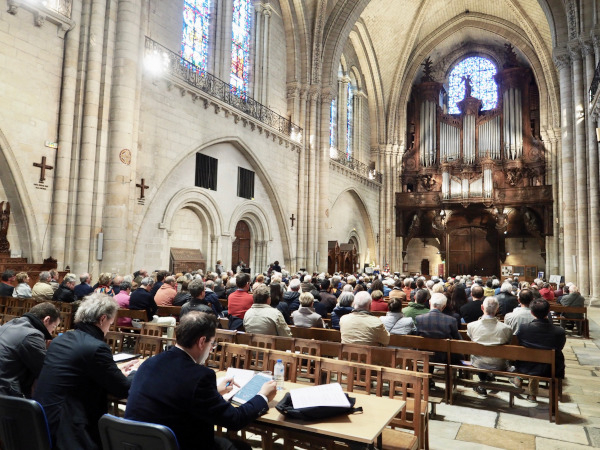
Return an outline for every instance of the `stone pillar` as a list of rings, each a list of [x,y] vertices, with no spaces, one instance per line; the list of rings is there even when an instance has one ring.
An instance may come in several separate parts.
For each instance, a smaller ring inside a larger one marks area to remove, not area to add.
[[[318,217],[318,245],[317,250],[319,254],[318,268],[319,272],[327,272],[327,267],[328,243],[329,232],[333,218],[330,210],[329,189],[329,173],[330,169],[329,165],[330,157],[329,134],[330,107],[334,92],[332,88],[324,88],[321,93],[320,136],[320,147],[318,159],[319,194],[317,211]]]
[[[254,1],[254,18],[255,22],[254,29],[254,59],[253,63],[254,71],[254,99],[265,105],[268,105],[268,91],[267,87],[268,79],[268,66],[270,41],[269,37],[270,27],[270,19],[272,12],[272,8],[268,2]]]
[[[569,50],[571,55],[573,74],[573,94],[575,118],[575,169],[577,175],[575,179],[576,187],[576,203],[577,243],[577,268],[577,284],[582,295],[588,296],[589,292],[588,221],[587,151],[586,140],[585,113],[587,106],[584,94],[583,63],[580,43],[576,41],[569,44]]]
[[[309,114],[309,130],[308,155],[308,167],[307,178],[308,183],[307,208],[306,207],[308,221],[307,238],[307,268],[310,272],[315,266],[315,254],[317,246],[316,240],[318,196],[318,181],[317,163],[319,148],[319,123],[318,119],[320,103],[320,93],[317,86],[312,86],[309,95],[309,106],[310,110]]]
[[[591,301],[597,301],[600,297],[600,228],[598,225],[600,222],[600,196],[599,163],[598,146],[596,133],[597,123],[597,116],[592,114],[587,116],[586,124],[588,145],[587,148],[587,162],[589,189],[589,207],[588,211],[589,243],[589,254],[590,280],[589,278]],[[588,93],[594,76],[595,66],[594,48],[590,42],[584,42],[582,46],[585,62],[586,72],[585,93]]]
[[[142,52],[140,39],[141,21],[141,3],[137,0],[118,0],[116,39],[109,119],[110,131],[108,145],[108,160],[103,230],[104,230],[104,256],[102,267],[122,273],[129,271],[132,257],[132,248],[131,237],[133,233],[133,227],[129,218],[131,193],[136,181],[130,165],[120,162],[120,152],[126,149],[132,152],[132,164],[137,164],[136,140],[134,134],[137,104],[137,91],[140,82],[138,74]]]
[[[218,257],[219,236],[211,234],[210,236],[211,242],[211,253],[207,258],[207,268],[211,271],[213,271],[216,265],[217,260],[222,259]]]
[[[546,271],[548,275],[560,274],[560,265],[559,227],[556,222],[559,215],[560,207],[559,209],[560,202],[558,173],[559,169],[557,164],[558,158],[558,136],[561,134],[556,132],[553,128],[541,130],[542,137],[546,145],[548,152],[546,165],[547,163],[546,183],[552,185],[553,199],[552,224],[553,235],[546,238]]]
[[[357,89],[354,93],[354,101],[353,138],[354,146],[353,144],[354,153],[354,157],[365,164],[369,165],[370,161],[365,156],[366,152],[363,146],[363,128],[364,130],[363,121],[363,108],[366,103],[366,95],[364,91]]]
[[[571,72],[571,59],[566,49],[556,49],[553,56],[554,62],[559,72],[561,111],[561,173],[560,182],[564,187],[561,208],[560,223],[564,237],[564,274],[566,282],[576,282],[576,275],[573,260],[576,254],[577,236],[575,209],[576,204],[574,170],[573,162],[575,155],[573,149],[573,106]]]
[[[269,105],[269,89],[267,88],[269,73],[268,69],[269,67],[270,45],[270,19],[272,12],[271,6],[268,3],[263,10],[263,33],[262,56],[262,75],[261,73],[262,91],[261,102],[265,105]]]
[[[73,138],[75,126],[74,119],[75,113],[77,78],[82,18],[82,2],[74,2],[72,6],[72,18],[76,24],[74,28],[65,34],[65,49],[62,74],[62,80],[58,134],[58,147],[55,164],[54,181],[54,190],[52,214],[52,226],[50,235],[51,243],[50,248],[51,256],[58,260],[59,267],[69,266],[73,267],[72,252],[72,246],[67,239],[67,234],[68,223],[73,220],[71,211],[74,200],[70,200],[71,184],[70,178],[73,158]]]
[[[310,131],[307,126],[310,122],[306,119],[307,97],[307,89],[300,89],[300,111],[299,115],[303,129],[303,145],[301,149],[299,157],[298,182],[298,195],[297,226],[296,230],[297,236],[296,270],[306,267],[306,250],[307,214],[307,189],[308,185],[307,166],[307,155],[310,142]]]
[[[337,120],[337,149],[341,152],[346,152],[347,146],[347,116],[348,112],[347,108],[348,92],[348,85],[350,81],[350,78],[345,76],[338,80],[338,104],[337,111],[338,115]]]
[[[221,15],[217,14],[217,18],[220,22],[217,29],[221,31],[217,37],[218,44],[220,51],[215,53],[217,55],[222,55],[222,58],[215,58],[220,61],[216,75],[218,77],[227,83],[230,83],[231,73],[231,60],[232,38],[232,27],[233,11],[232,0],[221,0]]]
[[[96,160],[100,101],[102,77],[104,72],[103,58],[106,0],[93,0],[91,4],[89,27],[89,39],[86,65],[82,123],[79,159],[78,184],[76,202],[74,251],[73,262],[73,269],[77,274],[89,270],[93,260],[92,254],[93,250],[92,243],[95,238],[92,232],[92,217],[94,206],[94,194],[96,186]]]

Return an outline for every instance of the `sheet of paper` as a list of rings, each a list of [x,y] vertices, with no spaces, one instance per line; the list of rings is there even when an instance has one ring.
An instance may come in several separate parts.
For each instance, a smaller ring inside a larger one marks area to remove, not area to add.
[[[223,398],[228,401],[246,384],[252,379],[255,374],[255,372],[251,370],[232,368],[228,368],[224,377],[217,378],[217,385],[224,378],[234,377],[234,382],[240,387],[234,386],[231,392],[224,395]]]
[[[340,384],[338,383],[333,383],[329,384],[298,389],[290,390],[290,394],[294,408],[302,408],[320,406],[350,407],[350,404]]]
[[[138,358],[142,355],[140,354],[120,353],[116,354],[114,354],[113,357],[114,362],[118,363]]]

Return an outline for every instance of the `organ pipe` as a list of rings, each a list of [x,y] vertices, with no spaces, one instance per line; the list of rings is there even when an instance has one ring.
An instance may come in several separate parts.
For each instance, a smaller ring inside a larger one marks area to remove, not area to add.
[[[522,113],[521,94],[519,89],[511,87],[505,91],[503,96],[504,102],[503,112],[504,114],[504,129],[505,151],[505,158],[514,160],[522,157]]]
[[[432,166],[436,161],[436,106],[434,102],[426,101],[421,103],[420,110],[421,123],[420,130],[420,161],[422,166]]]
[[[467,115],[464,117],[463,144],[463,152],[464,150],[463,158],[465,163],[470,164],[474,163],[475,159],[475,116],[471,115]]]

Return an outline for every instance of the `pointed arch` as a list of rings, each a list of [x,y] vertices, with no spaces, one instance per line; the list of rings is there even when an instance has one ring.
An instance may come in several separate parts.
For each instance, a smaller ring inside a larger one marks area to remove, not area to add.
[[[358,207],[357,215],[363,218],[363,222],[365,227],[366,236],[366,242],[361,239],[358,240],[362,250],[369,249],[369,251],[376,251],[376,243],[373,222],[366,206],[366,203],[360,194],[356,189],[350,187],[341,191],[337,196],[330,209],[333,212],[338,201],[344,194],[348,193],[354,200],[357,203]]]

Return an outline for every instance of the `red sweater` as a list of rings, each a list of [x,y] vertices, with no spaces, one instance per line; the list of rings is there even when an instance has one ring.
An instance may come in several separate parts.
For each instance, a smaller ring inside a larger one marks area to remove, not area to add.
[[[388,311],[388,303],[382,299],[380,300],[373,300],[371,304],[371,311]]]
[[[253,296],[247,292],[240,290],[236,290],[229,295],[228,300],[228,314],[243,319],[247,310],[252,306],[253,302]]]

